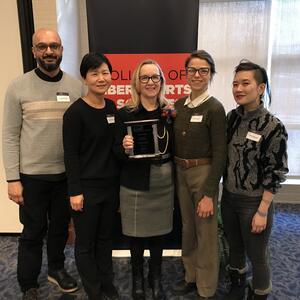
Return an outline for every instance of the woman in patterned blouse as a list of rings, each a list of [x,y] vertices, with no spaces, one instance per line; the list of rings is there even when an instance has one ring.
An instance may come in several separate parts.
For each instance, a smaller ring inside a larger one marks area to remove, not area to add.
[[[228,152],[227,163],[223,180],[224,186],[221,206],[225,232],[227,236],[230,248],[229,263],[229,269],[231,280],[231,288],[224,299],[244,299],[246,284],[246,254],[252,266],[253,279],[248,294],[248,299],[266,299],[272,289],[268,259],[268,245],[273,219],[273,197],[280,187],[280,183],[285,180],[285,175],[288,171],[287,160],[287,133],[283,124],[263,106],[267,100],[271,100],[270,92],[266,70],[260,66],[244,59],[235,69],[235,74],[232,87],[233,95],[238,107],[230,112],[227,117],[228,126],[227,133]]]

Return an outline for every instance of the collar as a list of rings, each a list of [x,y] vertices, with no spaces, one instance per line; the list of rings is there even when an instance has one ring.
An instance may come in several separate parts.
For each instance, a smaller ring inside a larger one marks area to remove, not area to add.
[[[252,118],[261,114],[265,111],[264,104],[262,101],[259,106],[256,108],[247,112],[244,111],[244,107],[241,105],[236,108],[236,111],[239,116],[243,119],[248,119]]]
[[[46,74],[42,72],[40,68],[37,68],[34,70],[37,76],[41,79],[45,81],[52,82],[57,82],[61,80],[63,75],[63,73],[61,69],[58,74],[56,76],[52,77],[51,77]]]
[[[208,100],[210,97],[210,96],[207,90],[206,91],[202,93],[202,94],[195,98],[196,99],[191,100],[190,95],[188,97],[185,101],[184,106],[188,106],[189,108],[193,108],[197,107]]]

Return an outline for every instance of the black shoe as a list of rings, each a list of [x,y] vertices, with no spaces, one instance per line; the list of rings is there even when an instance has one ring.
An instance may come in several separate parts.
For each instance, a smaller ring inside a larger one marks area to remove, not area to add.
[[[61,270],[50,271],[49,269],[48,274],[48,281],[53,283],[57,285],[62,292],[66,293],[70,293],[75,292],[78,288],[76,280],[67,273],[65,269],[61,269]]]
[[[40,299],[38,297],[38,292],[37,288],[30,288],[30,289],[24,292],[23,297],[22,299],[25,300],[36,300]]]
[[[178,296],[187,294],[191,292],[197,290],[196,283],[192,282],[186,282],[185,280],[181,280],[173,285],[172,290],[173,290],[173,294]]]
[[[248,293],[247,300],[264,300],[268,298],[268,294],[262,295],[255,294],[253,290],[249,284],[248,289]]]
[[[103,300],[117,300],[119,299],[119,295],[117,290],[116,287],[111,283],[107,283],[109,284],[103,284],[102,289],[102,296]]]
[[[241,273],[237,270],[235,269],[231,269],[229,266],[229,272],[231,284],[230,285],[230,289],[222,299],[223,300],[242,300],[245,298],[246,288],[246,273]]]

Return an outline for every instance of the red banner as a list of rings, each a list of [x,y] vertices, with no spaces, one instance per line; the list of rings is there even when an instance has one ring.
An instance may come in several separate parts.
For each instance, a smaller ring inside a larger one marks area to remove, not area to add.
[[[130,99],[130,83],[133,72],[137,65],[143,60],[148,59],[152,59],[158,62],[162,69],[166,80],[166,98],[172,102],[181,97],[190,93],[190,87],[186,82],[186,78],[184,66],[185,59],[188,57],[189,53],[173,53],[171,54],[109,54],[107,55],[113,67],[112,76],[113,82],[107,93],[109,99],[114,100],[118,108],[122,107],[127,100]]]

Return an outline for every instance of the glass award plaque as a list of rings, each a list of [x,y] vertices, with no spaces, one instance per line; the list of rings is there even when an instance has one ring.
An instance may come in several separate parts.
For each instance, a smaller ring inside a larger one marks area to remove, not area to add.
[[[129,158],[148,158],[160,156],[158,141],[157,130],[158,119],[153,119],[149,120],[129,121],[124,123],[127,127],[127,133],[133,137],[134,143],[134,147],[129,154]]]

